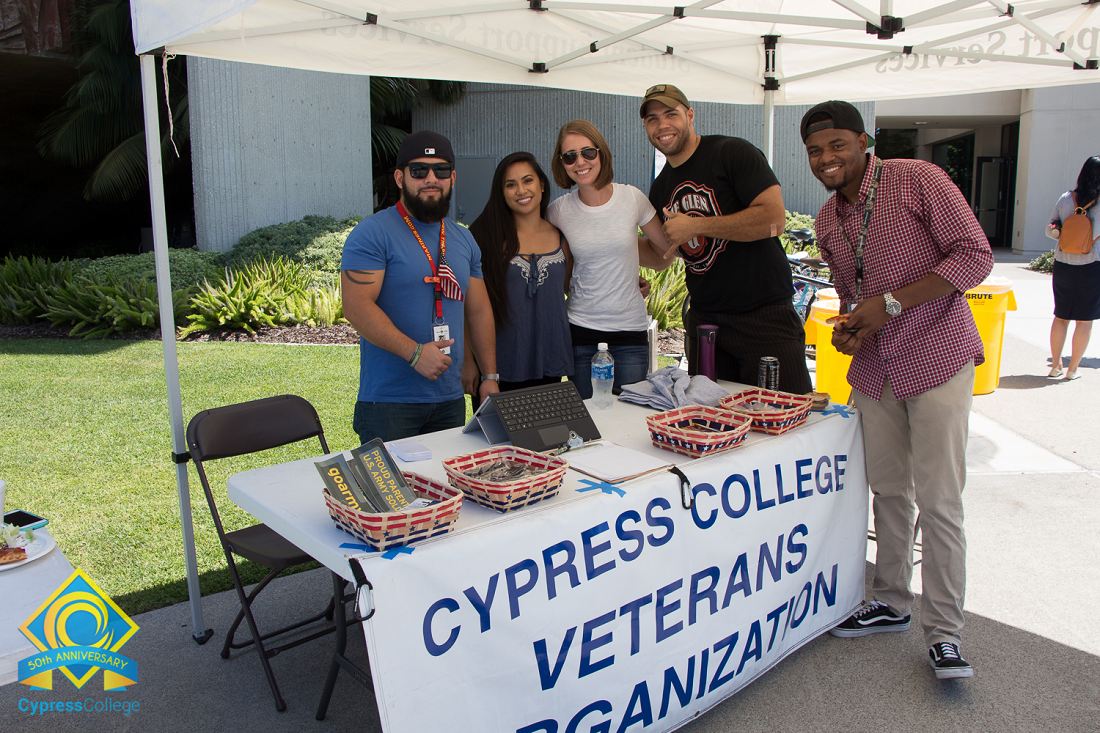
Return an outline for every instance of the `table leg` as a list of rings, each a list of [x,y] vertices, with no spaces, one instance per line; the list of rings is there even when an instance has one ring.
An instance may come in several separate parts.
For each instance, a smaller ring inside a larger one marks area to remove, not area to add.
[[[347,640],[347,628],[345,606],[347,600],[344,596],[344,589],[348,583],[339,575],[332,572],[335,604],[334,617],[336,632],[336,646],[315,718],[320,721],[325,718],[340,668],[343,667],[357,681],[369,689],[373,689],[373,683],[370,675],[348,659],[345,655]],[[353,603],[357,601],[353,595],[351,599]]]

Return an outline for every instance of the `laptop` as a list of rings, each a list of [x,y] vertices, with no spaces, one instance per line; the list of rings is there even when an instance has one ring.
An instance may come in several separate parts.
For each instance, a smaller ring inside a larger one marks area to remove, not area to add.
[[[556,383],[492,394],[479,407],[462,431],[467,434],[481,429],[490,444],[511,441],[513,445],[539,452],[556,449],[569,440],[570,432],[574,432],[586,441],[599,439],[601,435],[571,380]]]

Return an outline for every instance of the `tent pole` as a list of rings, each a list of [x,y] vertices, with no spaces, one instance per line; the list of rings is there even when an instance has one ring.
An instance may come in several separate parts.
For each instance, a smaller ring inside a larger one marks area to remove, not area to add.
[[[186,456],[187,450],[184,435],[172,292],[168,255],[163,176],[160,142],[161,138],[156,81],[155,56],[146,54],[140,56],[140,63],[149,187],[154,241],[155,264],[161,332],[172,441],[174,456]],[[210,637],[213,631],[204,627],[197,568],[186,461],[178,458],[175,467],[186,566],[188,591],[191,607],[193,640],[203,645]]]
[[[775,105],[774,100],[775,91],[767,89],[764,93],[764,124],[765,128],[764,133],[764,152],[769,166],[774,167],[773,155],[774,145],[774,130],[775,116],[774,109]]]

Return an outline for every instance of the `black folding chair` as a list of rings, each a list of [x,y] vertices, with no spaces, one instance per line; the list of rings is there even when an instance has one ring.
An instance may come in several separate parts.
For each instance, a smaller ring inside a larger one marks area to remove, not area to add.
[[[241,605],[241,609],[227,634],[221,656],[228,659],[231,649],[240,649],[255,644],[259,658],[279,711],[286,708],[268,660],[280,652],[335,631],[335,625],[270,649],[265,646],[264,641],[326,618],[332,621],[335,608],[335,594],[325,611],[289,626],[263,635],[259,633],[251,608],[256,596],[283,570],[312,561],[311,557],[263,523],[225,533],[203,462],[253,453],[317,437],[324,454],[329,451],[317,413],[308,400],[292,395],[283,395],[206,410],[199,413],[188,423],[187,434],[190,457],[195,463]],[[246,596],[236,566],[234,554],[271,569],[261,582]],[[234,635],[242,620],[246,621],[253,637],[247,641],[234,644]]]

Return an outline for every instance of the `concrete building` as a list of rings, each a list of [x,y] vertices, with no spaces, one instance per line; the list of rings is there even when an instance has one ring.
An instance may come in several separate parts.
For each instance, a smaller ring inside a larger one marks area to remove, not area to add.
[[[274,68],[195,58],[190,63],[196,230],[200,249],[229,250],[240,236],[258,227],[320,213],[340,217],[370,212],[369,84],[367,78]],[[1084,85],[859,105],[868,125],[887,131],[912,130],[913,156],[944,165],[952,149],[972,150],[965,192],[994,246],[1034,256],[1051,248],[1042,232],[1058,195],[1073,186],[1084,159],[1100,152],[1095,132],[1100,121],[1100,84]],[[459,177],[451,216],[468,225],[483,208],[494,167],[505,155],[517,150],[530,150],[547,170],[558,127],[572,118],[588,118],[601,129],[613,149],[616,180],[647,191],[654,174],[654,153],[642,130],[637,105],[641,93],[621,96],[496,84],[471,84],[466,98],[449,107],[426,100],[413,111],[413,129],[433,129],[450,137],[455,147]],[[773,166],[782,184],[787,209],[814,216],[828,195],[809,172],[797,126],[806,106],[776,107]],[[703,134],[731,134],[764,145],[764,110],[756,106],[701,103],[695,105],[697,130]]]

